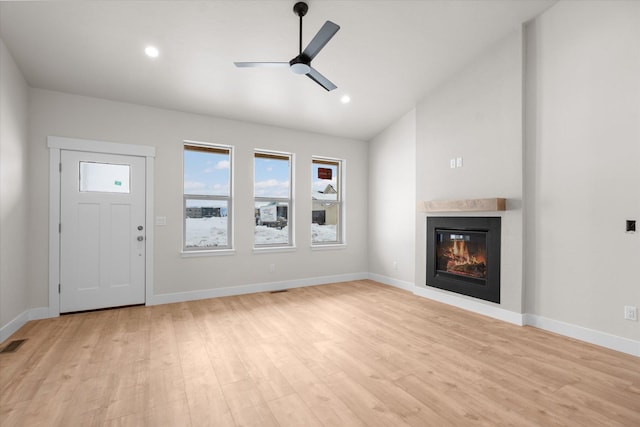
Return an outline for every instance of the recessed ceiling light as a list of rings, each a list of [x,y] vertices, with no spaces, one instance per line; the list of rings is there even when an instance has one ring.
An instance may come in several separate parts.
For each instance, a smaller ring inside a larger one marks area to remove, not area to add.
[[[145,49],[145,54],[150,57],[153,58],[155,58],[159,56],[159,51],[156,47],[152,46],[147,46]]]
[[[345,104],[349,103],[351,100],[350,96],[348,95],[343,95],[340,100],[341,100],[342,103]]]

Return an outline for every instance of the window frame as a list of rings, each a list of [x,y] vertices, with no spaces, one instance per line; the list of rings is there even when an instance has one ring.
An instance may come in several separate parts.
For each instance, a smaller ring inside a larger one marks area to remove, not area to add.
[[[313,155],[311,161],[311,226],[313,223],[313,210],[314,202],[318,201],[313,199],[313,185],[314,179],[313,172],[314,164],[324,164],[338,167],[337,168],[336,186],[337,196],[336,200],[329,202],[336,204],[338,208],[336,230],[336,241],[323,241],[321,242],[313,240],[313,235],[310,236],[311,244],[311,248],[324,248],[340,246],[346,246],[345,229],[345,196],[344,173],[346,160],[323,156],[317,156]]]
[[[234,160],[234,147],[229,145],[211,143],[186,140],[183,143],[183,149],[182,174],[183,182],[182,187],[183,191],[182,212],[182,254],[188,254],[219,253],[233,251],[234,246],[233,233],[233,216]],[[201,151],[222,154],[228,154],[229,158],[229,191],[227,196],[199,194],[186,194],[184,190],[185,174],[185,165],[184,158],[185,152],[190,149],[193,151]],[[227,244],[219,246],[194,247],[186,247],[186,241],[187,200],[199,200],[226,201],[227,207]]]
[[[294,235],[294,190],[294,166],[295,154],[293,153],[261,149],[254,149],[253,156],[253,202],[252,206],[254,210],[254,218],[255,216],[256,203],[269,203],[274,202],[277,204],[283,202],[287,204],[287,243],[256,243],[255,234],[257,224],[254,223],[253,244],[254,251],[267,250],[288,249],[295,248]],[[270,197],[256,196],[256,158],[271,158],[277,160],[287,160],[289,164],[289,193],[287,198],[281,197]]]

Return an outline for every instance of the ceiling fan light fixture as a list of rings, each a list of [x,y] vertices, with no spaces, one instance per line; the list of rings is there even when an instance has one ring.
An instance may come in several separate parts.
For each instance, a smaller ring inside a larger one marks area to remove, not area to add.
[[[302,74],[300,75],[308,74],[310,71],[310,66],[304,63],[298,62],[300,63],[292,63],[290,67],[292,71],[296,74]]]

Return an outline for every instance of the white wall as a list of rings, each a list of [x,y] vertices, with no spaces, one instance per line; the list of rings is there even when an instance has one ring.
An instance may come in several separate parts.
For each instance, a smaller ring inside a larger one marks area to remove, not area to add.
[[[640,306],[640,234],[625,234],[625,220],[640,218],[640,2],[591,1],[587,2],[561,2],[543,14],[527,30],[527,157],[526,166],[527,222],[525,239],[527,264],[526,277],[526,311],[536,316],[638,341],[640,337],[640,323],[623,320],[623,305]]]
[[[522,314],[523,283],[522,258],[522,40],[521,31],[516,31],[496,44],[475,61],[422,100],[417,107],[416,175],[417,179],[417,201],[468,199],[496,197],[507,198],[507,210],[503,212],[428,214],[435,216],[502,216],[501,279],[501,309]],[[426,213],[416,215],[415,285],[425,288],[426,266]],[[449,159],[463,157],[463,167],[451,169]],[[497,306],[492,302],[477,301],[490,306]],[[450,292],[428,288],[446,294]]]
[[[28,87],[21,73],[2,40],[0,38],[0,330],[29,308],[28,300],[27,269],[30,265],[26,252],[32,245],[28,237],[27,215],[29,207],[28,200],[28,171],[29,167],[28,150]],[[5,337],[0,334],[0,341]]]
[[[167,216],[167,226],[155,226],[155,295],[200,291],[284,281],[299,281],[321,277],[359,274],[364,277],[367,271],[367,240],[366,236],[367,200],[367,147],[365,142],[253,124],[35,89],[31,89],[31,149],[32,173],[30,190],[32,207],[30,221],[34,226],[31,235],[31,241],[47,242],[48,194],[48,151],[45,138],[50,135],[154,146],[158,149],[155,164],[155,216]],[[235,145],[235,255],[188,258],[181,257],[182,237],[182,143],[184,139]],[[254,147],[295,153],[295,252],[253,253],[253,228],[255,224],[253,208],[253,151]],[[311,203],[311,159],[313,155],[345,159],[347,247],[343,249],[325,250],[310,250]],[[33,294],[31,304],[36,307],[48,305],[47,269],[48,265],[47,244],[31,248]],[[269,264],[277,265],[274,273],[269,272]]]
[[[369,222],[369,271],[375,279],[406,288],[413,286],[415,273],[415,193],[416,183],[415,156],[416,110],[412,109],[369,143],[369,178],[368,182],[369,202],[368,216]]]

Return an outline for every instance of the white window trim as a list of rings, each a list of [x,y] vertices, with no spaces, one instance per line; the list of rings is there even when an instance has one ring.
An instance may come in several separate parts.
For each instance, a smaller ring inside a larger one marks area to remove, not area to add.
[[[344,249],[348,246],[344,243],[318,243],[310,245],[311,250],[314,251],[333,250],[337,250]]]
[[[234,216],[234,199],[233,195],[235,162],[234,147],[230,145],[189,140],[184,140],[182,151],[183,158],[182,165],[183,190],[182,217],[182,243],[181,256],[185,258],[194,257],[226,255],[231,255],[235,254],[234,238],[234,229],[235,225]],[[188,248],[185,246],[186,240],[186,200],[190,196],[202,197],[204,195],[186,195],[184,192],[184,152],[187,145],[222,149],[229,151],[229,161],[230,165],[229,182],[229,196],[214,196],[208,197],[205,199],[218,200],[228,200],[227,205],[227,245],[218,247]]]
[[[218,249],[214,250],[199,250],[181,251],[181,257],[184,258],[211,257],[209,256],[227,256],[235,254],[235,249]]]
[[[295,202],[294,198],[295,192],[295,154],[293,153],[263,149],[257,148],[253,150],[253,166],[252,170],[253,178],[253,192],[254,192],[252,205],[255,210],[255,202],[271,200],[288,202],[288,206],[287,229],[289,242],[285,244],[256,244],[255,239],[255,224],[254,226],[253,253],[276,252],[291,252],[296,250],[295,239],[295,219],[294,210]],[[259,197],[255,197],[255,159],[257,153],[266,155],[283,156],[289,157],[290,166],[289,171],[289,198]]]
[[[256,254],[266,253],[287,252],[296,252],[297,249],[296,246],[268,246],[264,247],[254,247],[253,249],[253,253]]]
[[[310,246],[312,250],[332,250],[345,248],[347,245],[346,206],[346,163],[347,163],[345,159],[336,158],[324,156],[320,156],[312,155],[312,166],[314,160],[331,162],[335,162],[339,163],[338,192],[339,196],[340,212],[339,219],[340,223],[338,228],[339,238],[337,242],[325,242],[327,243],[318,242],[314,243],[312,239]],[[313,207],[313,199],[311,202]],[[313,176],[311,178],[313,181]]]

